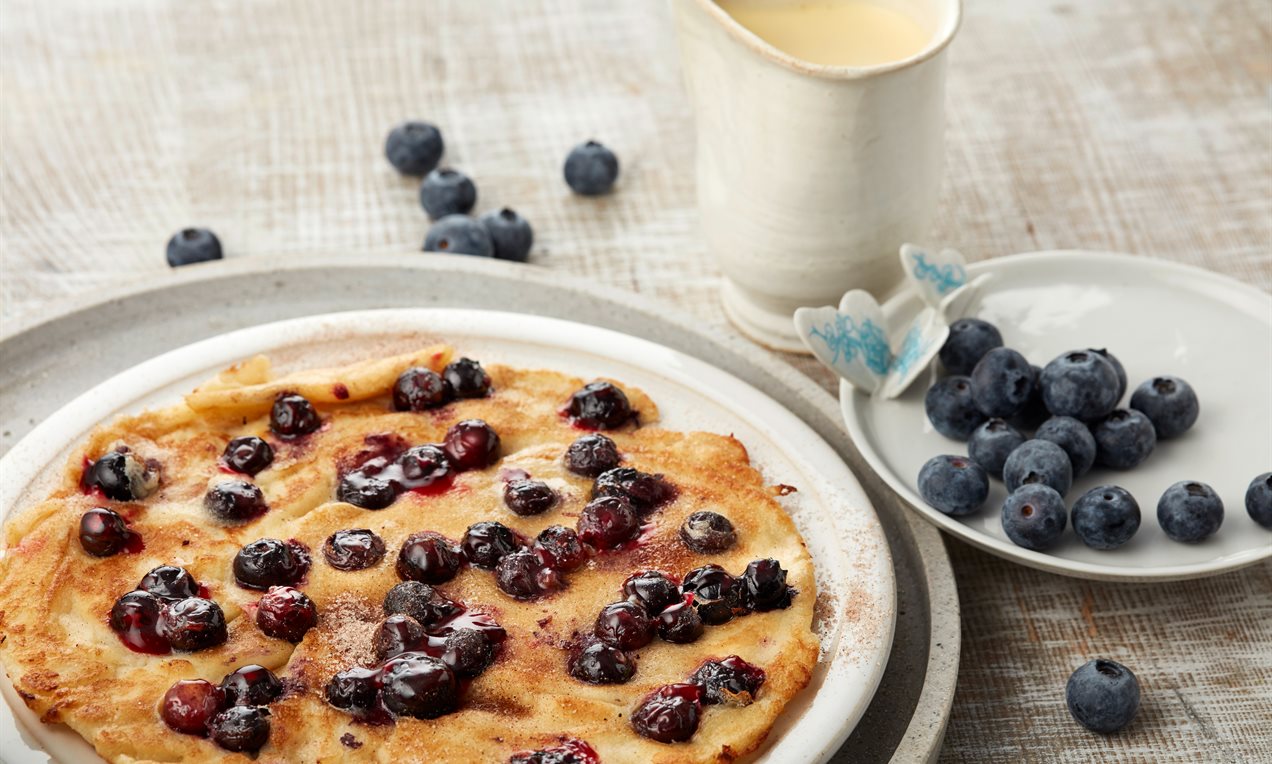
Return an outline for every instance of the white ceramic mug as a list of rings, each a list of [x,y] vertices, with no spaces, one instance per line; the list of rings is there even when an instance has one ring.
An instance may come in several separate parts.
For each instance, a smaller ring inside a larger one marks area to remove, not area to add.
[[[771,348],[807,353],[794,332],[791,315],[798,306],[836,304],[846,291],[859,287],[881,297],[901,279],[897,253],[902,243],[922,240],[935,212],[943,161],[945,51],[961,20],[961,0],[875,0],[906,12],[931,30],[930,43],[909,59],[868,67],[824,66],[801,61],[773,47],[741,25],[711,0],[671,0],[678,28],[685,81],[696,112],[698,198],[704,234],[725,275],[723,302],[730,319],[748,336]]]

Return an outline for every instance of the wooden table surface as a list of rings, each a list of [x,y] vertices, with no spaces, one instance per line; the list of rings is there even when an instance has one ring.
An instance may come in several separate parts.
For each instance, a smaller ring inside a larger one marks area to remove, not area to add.
[[[0,28],[0,234],[0,321],[36,315],[46,303],[165,271],[163,242],[181,226],[208,225],[220,235],[230,257],[339,251],[349,256],[416,250],[427,226],[412,182],[397,177],[380,156],[384,133],[404,117],[426,117],[444,130],[448,163],[470,172],[480,188],[479,210],[513,205],[535,224],[537,264],[678,305],[728,333],[716,296],[719,272],[703,248],[694,204],[692,119],[679,79],[676,44],[665,3],[560,0],[348,2],[341,0],[170,2],[166,0],[5,0]],[[968,0],[964,27],[954,44],[948,88],[948,159],[940,215],[930,240],[979,258],[1054,247],[1116,250],[1192,263],[1272,290],[1272,4],[1265,0]],[[1127,586],[1085,582],[1029,571],[950,540],[963,611],[963,662],[943,757],[947,761],[1272,761],[1272,563],[1193,583]],[[1063,687],[1070,670],[1095,655],[1121,659],[1141,677],[1145,700],[1137,722],[1126,733],[1105,739],[1081,731],[1064,710]],[[612,145],[624,164],[618,191],[603,200],[576,199],[559,179],[567,148],[591,136]],[[802,358],[788,360],[831,388],[831,379]]]

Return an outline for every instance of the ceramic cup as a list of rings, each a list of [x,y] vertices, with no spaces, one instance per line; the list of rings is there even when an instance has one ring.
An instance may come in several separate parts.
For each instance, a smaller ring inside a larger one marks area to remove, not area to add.
[[[671,0],[676,20],[686,85],[696,113],[698,200],[705,239],[724,272],[723,301],[728,317],[748,336],[773,349],[807,352],[795,333],[791,316],[798,306],[836,304],[846,291],[860,287],[881,298],[902,279],[896,252],[904,242],[922,240],[935,211],[943,161],[945,51],[961,20],[961,0],[875,0],[908,13],[931,31],[930,43],[909,59],[868,67],[824,66],[801,61],[773,47],[736,22],[712,0]]]

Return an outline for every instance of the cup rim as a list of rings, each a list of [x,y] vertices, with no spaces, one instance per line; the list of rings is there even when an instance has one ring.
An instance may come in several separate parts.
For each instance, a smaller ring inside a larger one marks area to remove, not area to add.
[[[952,7],[952,11],[929,43],[919,52],[905,59],[868,66],[839,66],[818,64],[802,60],[779,49],[742,25],[713,0],[692,0],[706,13],[717,21],[735,40],[778,65],[795,72],[833,80],[849,80],[864,79],[912,67],[936,56],[948,46],[961,26],[963,15],[963,0],[944,0]]]

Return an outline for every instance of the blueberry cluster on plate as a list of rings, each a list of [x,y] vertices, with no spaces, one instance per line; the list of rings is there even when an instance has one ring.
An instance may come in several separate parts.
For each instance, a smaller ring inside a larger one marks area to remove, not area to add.
[[[1136,534],[1142,517],[1138,502],[1127,490],[1111,483],[1093,487],[1067,508],[1064,498],[1075,480],[1095,468],[1129,471],[1149,458],[1159,441],[1181,436],[1196,423],[1200,410],[1197,394],[1185,380],[1172,376],[1156,376],[1137,386],[1126,408],[1118,408],[1129,387],[1124,367],[1107,349],[1080,349],[1064,352],[1039,369],[1020,353],[1004,346],[1000,330],[986,321],[970,318],[955,322],[939,357],[949,375],[938,379],[925,394],[925,411],[933,427],[944,436],[967,443],[967,455],[938,455],[924,464],[918,475],[918,490],[928,504],[951,517],[976,513],[988,498],[990,477],[1002,480],[1010,494],[1001,508],[1002,529],[1015,544],[1031,550],[1045,550],[1058,544],[1070,520],[1079,539],[1092,549],[1109,550],[1123,546]],[[1217,532],[1224,518],[1223,501],[1207,483],[1186,479],[1168,487],[1157,502],[1157,521],[1171,540],[1187,543],[1200,542]],[[1272,528],[1272,472],[1256,477],[1247,490],[1246,505],[1250,514],[1261,526]]]

